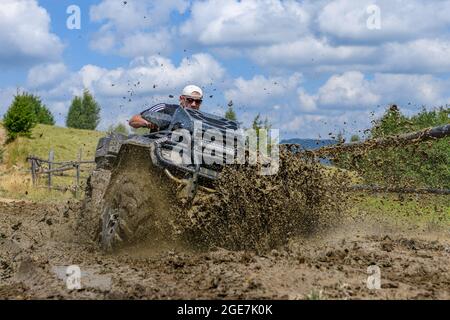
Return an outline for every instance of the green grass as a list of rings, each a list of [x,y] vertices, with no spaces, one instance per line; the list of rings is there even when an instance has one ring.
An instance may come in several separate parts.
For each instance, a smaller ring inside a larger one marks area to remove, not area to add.
[[[39,124],[32,131],[31,138],[21,137],[3,147],[4,151],[3,156],[3,163],[0,169],[0,197],[38,201],[59,201],[74,197],[72,192],[49,191],[41,188],[34,188],[31,184],[30,164],[26,160],[28,156],[33,155],[43,159],[48,159],[50,150],[54,150],[54,161],[66,161],[77,160],[80,149],[82,150],[82,160],[93,160],[95,155],[95,151],[98,140],[106,134],[104,132],[66,128]],[[75,184],[75,170],[64,172],[73,176],[71,177],[65,177],[53,176],[53,185],[58,186],[67,186]],[[41,175],[38,182],[39,187],[45,186],[47,182],[47,176]],[[89,172],[82,172],[82,176],[81,183],[84,184]],[[89,171],[89,165],[81,167]]]
[[[325,300],[324,295],[323,297],[323,292],[322,290],[318,291],[316,290],[312,290],[310,293],[305,296],[305,300]]]
[[[402,199],[397,195],[391,194],[377,195],[361,194],[361,197],[355,197],[352,202],[352,213],[356,215],[365,215],[396,222],[400,226],[418,226],[426,229],[443,228],[448,228],[450,225],[450,196],[446,195],[405,195]]]
[[[53,148],[55,157],[54,161],[61,161],[76,160],[80,149],[82,150],[84,160],[93,160],[95,153],[95,149],[99,138],[105,136],[104,132],[67,128],[45,125],[38,125],[33,129],[31,138],[20,137],[10,144],[6,145],[6,155],[4,161],[7,167],[15,166],[21,166],[26,165],[26,159],[30,154],[44,159],[48,159],[49,152]]]

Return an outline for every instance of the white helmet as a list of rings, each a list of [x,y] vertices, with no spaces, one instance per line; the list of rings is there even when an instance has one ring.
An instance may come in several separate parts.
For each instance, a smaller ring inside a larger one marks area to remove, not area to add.
[[[197,86],[193,85],[188,85],[183,89],[182,94],[184,96],[198,98],[202,98],[203,96],[203,92],[201,88]]]

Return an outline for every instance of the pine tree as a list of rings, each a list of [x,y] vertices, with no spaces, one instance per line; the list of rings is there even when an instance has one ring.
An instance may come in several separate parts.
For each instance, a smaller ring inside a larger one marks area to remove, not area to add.
[[[402,114],[396,104],[389,106],[383,116],[379,119],[373,122],[373,127],[371,130],[371,134],[373,138],[383,137],[404,132],[405,126],[408,125],[407,121],[407,117]]]
[[[49,125],[53,125],[56,123],[52,114],[49,110],[45,105],[41,105],[36,111],[37,121],[37,123]]]
[[[35,106],[31,100],[29,95],[25,94],[19,94],[14,97],[14,100],[4,117],[4,126],[7,130],[8,136],[8,140],[10,141],[14,140],[17,136],[22,135],[27,136],[31,136],[31,129],[36,126],[37,120],[37,116],[35,112]]]
[[[229,120],[236,121],[237,121],[237,117],[235,112],[232,106],[229,106],[225,114],[225,118]]]
[[[8,140],[14,140],[19,135],[31,136],[31,130],[37,123],[51,125],[55,124],[54,118],[48,108],[44,105],[39,97],[35,95],[24,92],[16,95],[13,102],[4,118],[6,128],[8,132]]]
[[[258,149],[259,151],[260,138],[262,138],[263,136],[264,142],[265,140],[268,145],[268,151],[270,152],[272,141],[271,137],[269,133],[272,127],[272,125],[267,117],[266,116],[265,120],[261,120],[261,116],[259,113],[254,119],[252,123],[252,129],[255,130],[257,138]],[[264,135],[260,137],[260,131],[263,130]]]
[[[95,130],[99,124],[100,118],[100,107],[88,90],[85,90],[82,97],[75,96],[73,100],[67,116],[66,123],[67,127],[80,129]]]
[[[20,99],[24,101],[24,103],[26,103],[30,104],[32,109],[36,116],[36,122],[40,124],[53,125],[55,124],[54,118],[50,111],[49,110],[42,102],[40,97],[35,95],[24,92],[16,97],[16,99]]]
[[[76,96],[72,101],[66,120],[66,126],[70,128],[76,128],[79,126],[80,120],[82,113],[82,100],[80,97]]]
[[[259,113],[254,119],[252,123],[252,127],[259,135],[259,130],[264,129],[267,131],[269,131],[272,127],[272,125],[267,117],[266,116],[265,120],[261,120],[261,117]]]

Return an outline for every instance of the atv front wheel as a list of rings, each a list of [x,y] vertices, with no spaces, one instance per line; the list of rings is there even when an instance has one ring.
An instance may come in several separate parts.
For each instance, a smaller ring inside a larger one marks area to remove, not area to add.
[[[101,247],[106,251],[112,251],[126,244],[144,240],[149,238],[156,240],[170,236],[174,233],[173,217],[176,210],[176,203],[173,184],[160,169],[153,167],[149,154],[148,149],[140,147],[127,145],[122,148],[117,166],[113,171],[109,184],[104,196],[100,212],[101,218],[100,224],[101,230],[99,237]]]

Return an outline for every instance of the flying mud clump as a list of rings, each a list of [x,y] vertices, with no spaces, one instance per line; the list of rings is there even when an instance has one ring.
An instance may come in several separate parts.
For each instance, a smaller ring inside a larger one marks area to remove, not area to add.
[[[202,246],[217,246],[233,250],[249,250],[264,251],[286,243],[289,238],[300,235],[305,236],[321,233],[341,220],[346,208],[346,196],[344,191],[351,181],[344,171],[327,168],[310,155],[304,154],[295,154],[283,148],[280,152],[280,168],[276,175],[262,176],[258,166],[234,166],[226,167],[216,182],[216,193],[207,195],[199,194],[191,208],[177,219],[182,228],[184,236],[192,243]]]

